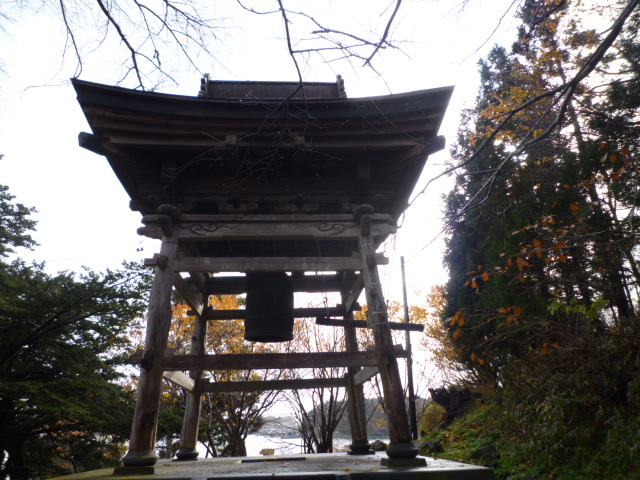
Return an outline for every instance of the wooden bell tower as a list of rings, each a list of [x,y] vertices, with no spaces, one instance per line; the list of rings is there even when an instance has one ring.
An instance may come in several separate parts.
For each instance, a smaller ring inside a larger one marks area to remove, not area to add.
[[[78,99],[93,133],[80,133],[80,146],[106,157],[130,197],[132,209],[142,213],[141,235],[162,240],[160,252],[146,262],[156,268],[147,317],[147,334],[144,352],[136,361],[142,366],[136,408],[125,466],[154,466],[156,429],[163,377],[181,385],[188,393],[178,459],[195,459],[202,393],[213,391],[282,389],[340,385],[347,388],[353,454],[369,454],[362,383],[379,373],[383,387],[390,441],[387,461],[416,458],[397,362],[407,351],[393,347],[391,328],[412,329],[411,325],[389,323],[377,266],[388,261],[376,250],[395,229],[429,154],[444,148],[444,138],[436,136],[452,92],[451,87],[378,97],[347,99],[341,79],[334,83],[216,82],[204,77],[198,98],[136,91],[73,80]],[[340,292],[341,304],[328,309],[293,309],[293,317],[318,317],[318,322],[344,328],[346,352],[232,355],[207,355],[204,344],[209,321],[244,318],[246,311],[216,311],[207,306],[210,295],[248,292],[248,277],[255,272],[285,272],[294,292]],[[347,378],[213,384],[203,374],[209,370],[269,368],[303,368],[333,366],[348,367]],[[190,355],[175,355],[165,352],[171,320],[171,296],[175,287],[198,317]],[[375,340],[375,351],[359,350],[355,328],[372,328]],[[353,313],[363,289],[369,310],[367,322],[354,321]],[[224,276],[224,272],[242,272],[249,276]]]

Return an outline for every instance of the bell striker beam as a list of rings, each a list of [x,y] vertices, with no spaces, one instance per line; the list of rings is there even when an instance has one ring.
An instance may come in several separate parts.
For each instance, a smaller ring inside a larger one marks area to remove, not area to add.
[[[397,361],[394,350],[390,327],[388,321],[387,310],[375,259],[375,244],[371,235],[371,225],[373,209],[370,205],[360,205],[355,213],[360,225],[360,252],[362,257],[365,294],[368,306],[368,319],[374,335],[375,348],[387,412],[387,419],[389,430],[390,444],[386,452],[389,459],[414,459],[418,453],[417,447],[413,444],[408,416]]]
[[[163,204],[159,209],[160,213],[155,218],[163,228],[163,238],[151,290],[147,318],[147,329],[134,417],[132,426],[128,452],[123,459],[124,466],[150,466],[156,463],[157,457],[154,451],[155,447],[158,415],[163,381],[162,355],[167,345],[172,316],[171,298],[175,271],[175,263],[178,246],[177,232],[173,227],[172,214],[175,218],[175,208]]]

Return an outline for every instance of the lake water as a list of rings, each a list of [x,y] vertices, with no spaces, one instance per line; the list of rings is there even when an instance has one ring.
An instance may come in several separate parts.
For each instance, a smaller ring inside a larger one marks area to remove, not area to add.
[[[259,456],[262,449],[274,449],[274,454],[278,455],[293,454],[298,454],[303,453],[301,438],[295,437],[286,437],[266,436],[258,434],[252,434],[247,437],[246,442],[247,456]],[[334,451],[346,451],[351,442],[351,438],[338,438],[334,437]],[[200,452],[200,457],[203,458],[206,452],[205,448],[199,444],[198,449]],[[388,442],[388,439],[380,439],[386,442]],[[370,443],[376,439],[369,439]]]

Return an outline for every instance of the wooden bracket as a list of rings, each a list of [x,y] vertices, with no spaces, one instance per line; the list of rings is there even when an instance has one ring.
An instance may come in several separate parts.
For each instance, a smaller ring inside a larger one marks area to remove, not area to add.
[[[151,258],[144,259],[144,266],[153,266],[158,267],[161,271],[167,268],[168,262],[168,258],[166,255],[156,254]]]
[[[168,215],[154,214],[152,215],[146,215],[141,219],[142,223],[146,226],[159,226],[161,229],[164,236],[170,236],[173,230],[174,226],[174,220]]]

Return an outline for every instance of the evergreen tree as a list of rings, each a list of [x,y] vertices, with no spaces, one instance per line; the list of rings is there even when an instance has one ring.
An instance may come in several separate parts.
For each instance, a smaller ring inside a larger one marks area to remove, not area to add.
[[[143,310],[141,276],[132,268],[100,275],[89,271],[77,276],[67,272],[50,275],[45,272],[42,265],[27,265],[19,260],[7,261],[8,254],[18,247],[28,247],[34,244],[29,232],[35,224],[28,217],[32,210],[14,202],[7,188],[2,185],[0,203],[0,382],[0,478],[24,479],[43,478],[111,465],[119,461],[124,440],[128,434],[133,407],[131,392],[118,382],[121,376],[116,369],[128,344],[126,329],[129,322]]]
[[[640,15],[630,2],[617,2],[611,13],[626,12],[626,23],[616,22],[620,37],[601,58],[600,69],[588,79],[580,74],[593,60],[611,32],[600,34],[581,25],[582,2],[563,0],[525,1],[520,14],[523,24],[511,52],[497,46],[480,65],[481,87],[475,108],[467,111],[453,156],[458,166],[455,189],[445,198],[448,223],[446,261],[449,273],[441,324],[470,375],[492,385],[500,402],[500,425],[510,439],[518,431],[524,463],[535,457],[539,475],[580,468],[587,478],[615,478],[639,467],[640,445],[637,436],[640,407],[640,367],[637,363],[639,270],[637,263],[640,241],[637,224],[640,104],[637,94],[640,76]],[[577,453],[567,459],[567,448]]]

